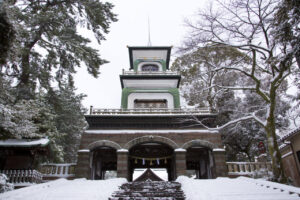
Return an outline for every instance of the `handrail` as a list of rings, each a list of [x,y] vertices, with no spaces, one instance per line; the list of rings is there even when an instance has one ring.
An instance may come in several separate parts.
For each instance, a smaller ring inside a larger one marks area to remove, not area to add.
[[[41,183],[42,181],[43,176],[39,171],[35,170],[0,170],[0,173],[2,173],[6,175],[8,179],[8,182],[13,184],[16,185],[24,185]]]
[[[177,108],[173,109],[163,108],[146,108],[126,109],[107,109],[95,108],[91,107],[90,110],[90,115],[104,115],[127,114],[182,114],[186,115],[205,114],[212,114],[212,113],[209,108],[191,109],[185,109]]]
[[[74,177],[75,175],[74,171],[76,163],[47,163],[41,165],[41,172],[42,172],[44,177],[57,177],[61,178]]]
[[[270,173],[272,170],[272,166],[270,162],[226,162],[227,167],[229,176],[230,175],[241,175],[252,174],[259,171],[263,170],[267,172],[269,171]]]

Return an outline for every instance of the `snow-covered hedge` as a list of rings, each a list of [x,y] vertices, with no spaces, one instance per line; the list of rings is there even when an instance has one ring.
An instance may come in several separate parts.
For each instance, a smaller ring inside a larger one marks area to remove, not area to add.
[[[13,184],[8,183],[7,181],[8,179],[6,175],[4,174],[0,174],[0,193],[2,193],[8,191],[15,189],[14,188]]]

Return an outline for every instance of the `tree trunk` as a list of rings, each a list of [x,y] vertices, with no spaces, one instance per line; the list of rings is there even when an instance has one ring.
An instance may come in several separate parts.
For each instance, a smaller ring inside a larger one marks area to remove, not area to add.
[[[22,72],[19,78],[19,81],[17,87],[17,96],[16,101],[23,99],[24,99],[28,100],[33,98],[34,97],[35,85],[32,81],[30,77],[31,72],[30,65],[30,56],[28,51],[28,53],[26,52],[22,57],[21,65],[22,69]]]
[[[267,123],[265,127],[264,127],[266,131],[267,135],[268,147],[269,152],[271,156],[272,162],[272,169],[273,171],[274,181],[282,183],[286,183],[288,181],[287,180],[284,173],[283,168],[281,157],[281,153],[280,153],[277,141],[276,133],[275,120],[275,115],[274,117],[276,102],[276,97],[275,93],[276,89],[273,87],[271,87],[270,92],[270,99],[269,114],[267,118]]]

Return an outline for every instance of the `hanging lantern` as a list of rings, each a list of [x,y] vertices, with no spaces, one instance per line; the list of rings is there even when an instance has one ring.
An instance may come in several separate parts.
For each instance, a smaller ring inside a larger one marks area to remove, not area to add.
[[[156,160],[157,161],[157,165],[161,164],[160,163],[160,161],[158,157]]]
[[[139,163],[138,162],[136,157],[135,160],[135,164]]]
[[[167,164],[167,158],[165,158],[164,161],[165,164]]]
[[[152,166],[153,165],[152,160],[151,158],[150,160],[150,166]]]

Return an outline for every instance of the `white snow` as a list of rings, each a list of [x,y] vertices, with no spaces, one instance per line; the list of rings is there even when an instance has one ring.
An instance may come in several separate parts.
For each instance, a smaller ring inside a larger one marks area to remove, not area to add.
[[[49,143],[49,139],[43,138],[41,139],[34,140],[18,139],[14,139],[0,140],[0,146],[8,147],[9,146],[30,146],[41,145],[45,145]]]
[[[182,189],[186,196],[186,200],[272,200],[299,200],[300,189],[295,187],[285,185],[266,181],[243,177],[235,178],[234,179],[228,178],[222,178],[202,180],[198,180],[189,178],[184,176],[179,176],[176,181],[182,183]]]
[[[180,182],[183,190],[186,196],[186,200],[272,200],[300,200],[300,188],[298,188],[281,184],[263,180],[241,177],[232,179],[230,178],[222,178],[202,180],[189,178],[181,175],[176,181]],[[120,178],[104,180],[93,180],[79,179],[71,180],[61,179],[16,190],[0,194],[0,200],[84,200],[107,200],[113,192],[117,191],[119,186],[126,182],[126,179]],[[140,169],[140,173],[144,172]]]
[[[178,148],[173,151],[177,152],[186,152],[186,149],[180,148]]]
[[[213,151],[216,152],[225,152],[225,149],[221,148],[214,148]]]
[[[165,168],[150,168],[150,170],[162,179],[166,181],[168,180],[168,174]],[[135,169],[133,173],[133,180],[137,179],[140,176],[148,169],[146,168],[137,168],[139,169]]]
[[[106,200],[110,197],[113,192],[117,191],[119,186],[126,182],[126,179],[120,178],[104,180],[93,180],[79,179],[71,180],[61,179],[20,189],[15,190],[0,194],[0,200]]]
[[[283,155],[282,154],[282,158],[284,158],[288,156],[293,155],[293,151],[292,153],[291,151],[287,153]]]
[[[140,133],[145,134],[150,134],[159,133],[157,134],[166,133],[218,133],[218,130],[214,130],[198,129],[165,129],[147,130],[128,130],[124,129],[116,130],[104,130],[99,129],[95,130],[86,130],[85,133],[90,134],[121,134],[119,133],[128,134],[135,134]]]
[[[81,149],[79,150],[78,151],[78,152],[82,152],[87,153],[91,151],[88,149]]]
[[[128,150],[126,149],[121,149],[117,150],[117,152],[128,152]]]

